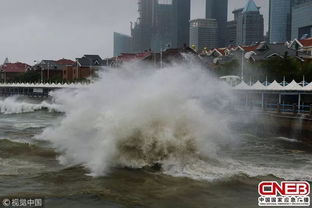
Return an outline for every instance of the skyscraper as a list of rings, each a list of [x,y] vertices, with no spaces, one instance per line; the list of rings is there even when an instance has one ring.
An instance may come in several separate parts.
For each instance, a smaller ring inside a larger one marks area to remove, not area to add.
[[[294,4],[297,5],[308,2],[311,2],[312,0],[294,0]]]
[[[227,28],[228,8],[228,0],[206,0],[206,18],[209,19],[216,19],[218,26],[218,46],[221,47],[225,46],[227,41],[226,42],[227,37],[226,32],[227,34]]]
[[[130,36],[114,32],[114,56],[118,56],[122,53],[132,53],[133,50],[132,45],[132,37]]]
[[[151,47],[153,51],[159,51],[169,47],[174,48],[178,48],[183,47],[183,45],[189,43],[189,31],[190,9],[190,0],[158,0],[155,6],[154,11],[154,18],[152,40]]]
[[[227,45],[237,45],[237,25],[238,17],[242,14],[243,8],[239,8],[241,9],[237,9],[232,12],[234,15],[234,20],[227,22]]]
[[[177,25],[176,26],[175,18],[176,14],[174,14],[173,0],[159,0],[155,6],[154,9],[154,14],[153,29],[151,43],[151,49],[154,51],[159,51],[164,49],[168,47],[172,47],[177,44],[176,43],[176,35],[175,33]]]
[[[189,31],[190,9],[190,0],[139,0],[139,17],[135,24],[131,28],[131,32],[133,39],[133,44],[134,52],[139,52],[151,49],[156,52],[168,47],[175,48],[181,47],[189,42]]]
[[[189,42],[189,27],[190,15],[191,1],[189,0],[174,0],[174,7],[176,11],[176,24],[177,26],[176,31],[177,39],[177,43],[176,47],[179,48],[184,46],[184,44],[188,44]]]
[[[278,43],[285,42],[291,39],[291,11],[293,3],[293,0],[270,0],[270,4],[269,27],[269,38],[270,42],[276,42]]]
[[[190,44],[191,46],[195,45],[197,49],[201,50],[205,48],[209,49],[213,49],[217,47],[218,43],[217,32],[217,23],[215,19],[196,19],[190,21]]]
[[[136,22],[135,23],[131,25],[131,34],[133,38],[133,48],[134,52],[141,52],[145,50],[147,50],[151,48],[151,40],[153,25],[155,12],[154,11],[157,0],[138,0],[138,8],[139,16]]]
[[[253,0],[249,0],[240,15],[238,13],[237,22],[237,42],[238,44],[249,45],[254,43],[259,42],[264,40],[264,20],[263,15],[260,14],[260,8],[258,7],[257,6]]]
[[[299,3],[298,0],[296,0],[296,4],[293,8],[292,13],[292,31],[291,33],[292,39],[298,38],[297,39],[312,37],[312,0],[301,0]]]

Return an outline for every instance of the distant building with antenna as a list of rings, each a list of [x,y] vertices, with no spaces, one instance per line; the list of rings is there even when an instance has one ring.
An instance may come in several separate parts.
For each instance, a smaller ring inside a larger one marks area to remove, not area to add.
[[[260,14],[260,7],[257,7],[257,6],[253,0],[249,0],[248,2],[240,14],[236,14],[238,15],[237,20],[237,44],[244,45],[248,45],[256,43],[264,40],[264,20],[263,15]]]

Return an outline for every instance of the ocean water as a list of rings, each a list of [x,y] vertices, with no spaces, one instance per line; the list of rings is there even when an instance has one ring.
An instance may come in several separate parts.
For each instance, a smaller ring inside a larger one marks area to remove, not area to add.
[[[199,67],[190,69],[187,65],[176,65],[159,71],[147,70],[142,71],[142,67],[128,66],[119,71],[107,72],[101,75],[99,80],[85,89],[63,90],[52,93],[48,100],[38,100],[21,97],[0,98],[0,197],[45,197],[45,207],[91,207],[138,207],[142,208],[177,207],[181,208],[206,207],[258,207],[258,183],[265,180],[303,180],[312,181],[312,145],[293,138],[256,136],[243,128],[238,131],[231,129],[232,124],[242,120],[249,123],[258,119],[251,116],[231,114],[227,109],[236,99],[227,86],[205,72]]]
[[[251,135],[241,135],[241,144],[233,149],[225,149],[222,158],[225,164],[221,164],[215,160],[201,166],[187,167],[185,173],[166,172],[152,168],[133,169],[129,168],[113,168],[104,176],[94,177],[88,176],[89,172],[83,165],[68,166],[60,165],[57,159],[59,153],[54,150],[49,142],[33,139],[47,127],[51,126],[60,121],[62,114],[43,111],[32,112],[32,113],[1,115],[0,122],[1,133],[0,138],[0,196],[25,197],[30,196],[45,197],[46,207],[141,207],[257,207],[257,184],[264,180],[311,180],[312,162],[312,147],[299,141],[286,138],[261,138]]]

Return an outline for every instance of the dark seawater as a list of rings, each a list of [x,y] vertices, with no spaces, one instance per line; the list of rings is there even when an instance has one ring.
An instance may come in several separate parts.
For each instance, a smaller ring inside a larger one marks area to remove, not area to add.
[[[61,166],[56,158],[60,155],[51,146],[48,141],[36,140],[34,137],[42,132],[44,128],[48,127],[62,120],[63,114],[44,111],[33,112],[5,115],[0,113],[0,197],[45,197],[45,208],[66,208],[71,207],[92,208],[101,207],[114,208],[125,207],[170,208],[175,207],[179,208],[222,207],[257,207],[258,194],[257,189],[258,183],[264,180],[308,180],[312,180],[312,147],[299,141],[286,138],[262,138],[251,135],[240,135],[241,139],[240,143],[234,147],[224,149],[224,155],[232,161],[231,165],[218,169],[215,164],[211,170],[214,175],[214,179],[204,177],[210,172],[209,167],[200,167],[205,170],[195,169],[193,173],[199,173],[194,177],[180,177],[163,173],[155,168],[136,169],[120,168],[111,169],[107,176],[97,177],[88,177],[88,170],[81,166]],[[220,171],[220,178],[217,172]]]

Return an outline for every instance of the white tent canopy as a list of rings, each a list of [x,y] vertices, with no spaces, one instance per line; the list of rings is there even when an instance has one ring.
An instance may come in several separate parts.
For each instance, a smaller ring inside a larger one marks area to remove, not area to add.
[[[283,90],[284,90],[284,87],[279,84],[275,79],[271,84],[267,86],[266,90],[276,91]]]
[[[309,84],[303,87],[298,83],[294,80],[286,86],[281,86],[283,85],[279,84],[275,79],[272,83],[267,86],[263,85],[260,81],[258,81],[252,85],[249,85],[244,82],[242,82],[238,85],[234,87],[234,89],[239,90],[245,90],[264,91],[306,91],[311,91],[312,93],[312,83]]]
[[[265,90],[266,89],[266,85],[265,87],[260,81],[258,81],[253,85],[252,85],[251,89],[256,90]]]
[[[303,90],[303,87],[300,85],[299,85],[294,79],[291,83],[284,87],[284,90],[294,91],[298,91]]]
[[[303,87],[304,90],[307,91],[312,91],[312,83],[309,84]]]
[[[0,87],[6,87],[23,88],[80,88],[84,87],[83,85],[79,84],[64,84],[58,83],[58,84],[40,83],[0,83]]]
[[[243,81],[238,85],[233,88],[240,90],[249,90],[252,88],[250,86]]]

